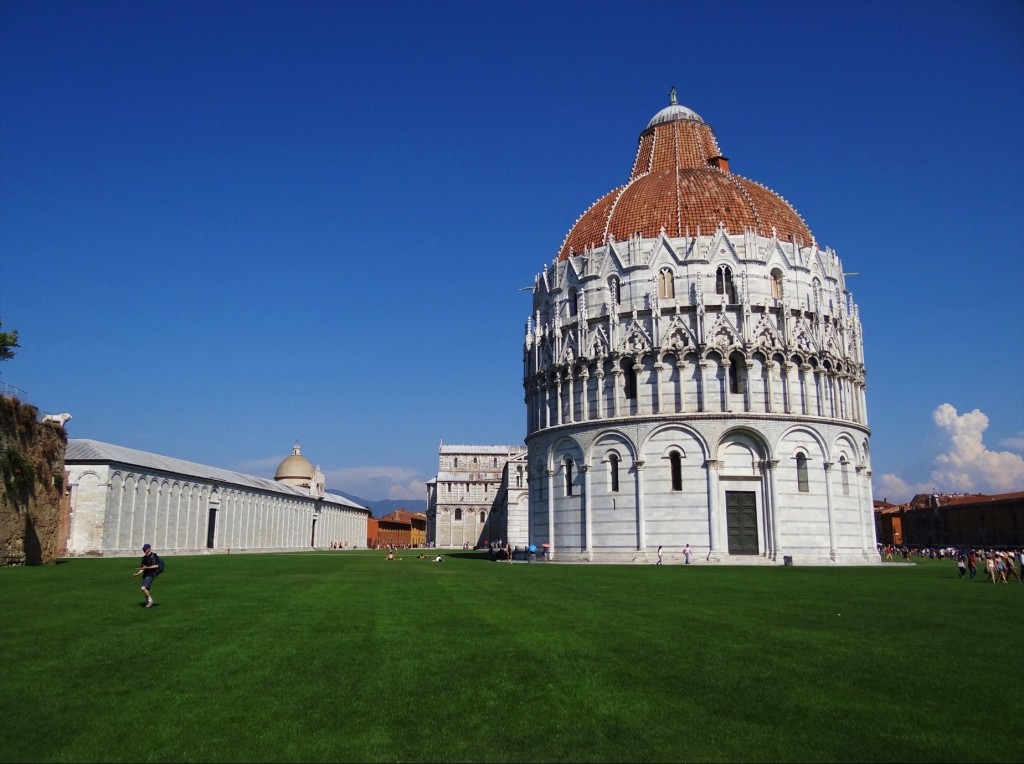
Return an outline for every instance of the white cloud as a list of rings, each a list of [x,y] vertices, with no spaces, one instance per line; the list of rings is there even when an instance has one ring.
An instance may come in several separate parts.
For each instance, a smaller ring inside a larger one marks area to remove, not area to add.
[[[909,501],[915,494],[936,492],[949,493],[1006,493],[1024,490],[1024,458],[1009,451],[991,451],[984,444],[983,435],[989,424],[989,418],[978,409],[960,415],[950,403],[944,403],[936,408],[931,417],[938,429],[944,452],[935,457],[929,481],[912,483],[894,474],[883,474],[873,479],[873,494],[876,499],[887,499],[894,504]],[[1006,439],[1000,444],[1019,448],[1024,442],[1023,437]]]
[[[937,456],[931,476],[939,491],[981,493],[999,493],[1024,490],[1024,457],[1008,451],[989,451],[984,444],[982,435],[989,425],[988,417],[977,409],[959,416],[952,404],[944,403],[933,412],[932,419],[949,439],[949,450]]]
[[[327,488],[342,491],[370,501],[383,499],[402,500],[426,499],[426,479],[417,476],[414,470],[408,468],[393,466],[365,466],[363,467],[342,468],[324,471]]]
[[[873,478],[872,483],[872,490],[874,499],[887,501],[894,504],[906,502],[916,494],[924,492],[930,489],[922,489],[918,486],[911,485],[898,476],[890,473],[886,473]]]
[[[235,469],[252,475],[261,476],[273,477],[277,469],[284,457],[278,455],[257,459],[242,461],[237,463]]]
[[[1024,453],[1024,432],[1020,432],[1012,436],[1003,438],[999,441],[999,445],[1003,446],[1012,451]]]

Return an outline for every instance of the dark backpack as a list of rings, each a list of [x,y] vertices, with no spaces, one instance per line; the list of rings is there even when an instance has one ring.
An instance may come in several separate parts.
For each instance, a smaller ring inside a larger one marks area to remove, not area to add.
[[[156,572],[156,575],[159,575],[163,573],[165,569],[164,560],[158,555],[155,552],[154,555],[159,566]]]

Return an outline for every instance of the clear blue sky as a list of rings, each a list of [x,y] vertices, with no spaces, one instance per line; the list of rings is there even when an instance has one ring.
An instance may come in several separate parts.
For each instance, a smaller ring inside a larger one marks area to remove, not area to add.
[[[338,2],[2,0],[0,4],[0,321],[20,333],[21,350],[0,368],[0,382],[20,388],[45,412],[72,412],[69,434],[267,476],[295,444],[327,473],[328,486],[371,499],[423,499],[441,443],[521,443],[526,433],[520,356],[533,276],[552,260],[572,223],[593,201],[628,178],[639,133],[676,85],[680,100],[711,124],[734,171],[780,192],[843,260],[865,329],[875,497],[902,502],[919,490],[1002,492],[1024,487],[1024,2],[965,2]]]

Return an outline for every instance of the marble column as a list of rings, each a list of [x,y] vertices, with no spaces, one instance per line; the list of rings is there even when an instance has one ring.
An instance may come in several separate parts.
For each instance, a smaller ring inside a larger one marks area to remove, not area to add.
[[[636,478],[636,489],[637,535],[637,551],[646,550],[646,518],[644,484],[644,471],[645,463],[642,459],[634,462]]]
[[[591,464],[581,464],[580,467],[584,484],[583,489],[583,515],[585,543],[585,552],[588,559],[592,559],[592,518],[591,481],[589,476],[591,469]]]
[[[832,480],[832,471],[833,463],[826,460],[823,464],[825,472],[826,502],[829,532],[830,554],[830,559],[835,562],[836,556],[836,533],[834,513],[834,506]]]
[[[548,468],[547,472],[548,526],[548,541],[550,558],[554,559],[556,546],[555,533],[554,483],[555,471]]]
[[[777,560],[782,551],[781,536],[781,523],[778,514],[779,505],[777,491],[776,470],[779,460],[767,460],[763,462],[765,475],[768,483],[768,495],[770,507],[766,508],[772,519],[772,540],[773,552],[772,559]]]
[[[721,465],[720,461],[708,459],[705,463],[707,474],[708,514],[710,552],[714,555],[722,554],[720,534],[720,518],[718,469]]]

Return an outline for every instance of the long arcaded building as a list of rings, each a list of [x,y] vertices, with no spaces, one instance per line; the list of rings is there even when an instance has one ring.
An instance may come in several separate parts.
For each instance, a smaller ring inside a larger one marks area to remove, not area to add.
[[[71,523],[67,555],[136,556],[144,543],[151,543],[160,552],[184,554],[227,550],[257,552],[332,548],[332,544],[354,548],[365,547],[370,510],[340,496],[324,492],[323,475],[302,456],[298,443],[278,468],[276,480],[272,480],[92,440],[69,439],[65,462],[70,493]]]

